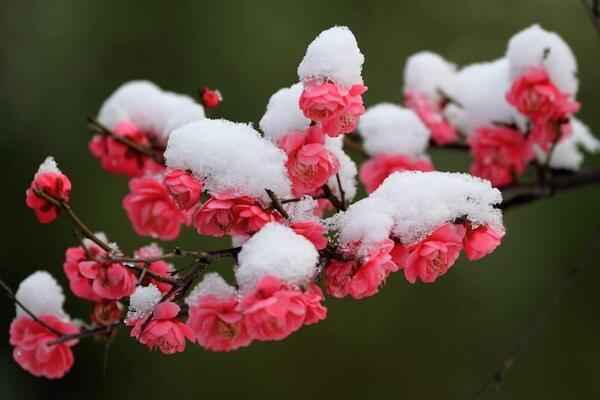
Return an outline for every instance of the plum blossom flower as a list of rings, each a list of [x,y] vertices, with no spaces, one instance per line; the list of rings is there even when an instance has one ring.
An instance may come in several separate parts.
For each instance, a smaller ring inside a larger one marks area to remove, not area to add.
[[[327,308],[324,307],[322,303],[324,299],[323,293],[320,287],[312,281],[303,294],[302,300],[306,307],[306,314],[304,322],[305,325],[311,325],[325,319],[327,315]]]
[[[101,300],[103,298],[93,290],[93,280],[83,275],[79,269],[80,263],[88,260],[88,254],[93,260],[105,253],[100,247],[95,244],[93,244],[85,248],[82,246],[67,248],[65,256],[65,261],[63,265],[63,269],[69,281],[69,285],[71,290],[76,296],[87,300],[96,302]]]
[[[271,276],[264,276],[257,284],[255,288],[243,298],[240,307],[243,313],[248,333],[252,339],[264,341],[282,340],[297,330],[303,325],[306,315],[306,305],[304,297],[301,291],[286,284],[279,279]]]
[[[195,206],[199,202],[203,189],[203,183],[186,170],[174,169],[167,173],[164,178],[164,184],[168,192],[173,198],[180,209],[184,210],[188,210]]]
[[[390,273],[398,270],[398,266],[394,262],[390,253],[394,247],[394,242],[388,239],[370,247],[367,255],[359,260],[353,260],[345,261],[333,259],[325,268],[325,282],[328,293],[335,297],[340,298],[345,297],[349,295],[355,299],[362,299],[376,294],[383,283]]]
[[[384,180],[390,175],[395,172],[408,171],[433,171],[435,166],[426,158],[414,158],[408,155],[396,154],[378,154],[364,163],[361,167],[359,175],[361,181],[369,193],[375,191]]]
[[[237,296],[233,295],[226,298],[220,298],[214,295],[209,294],[201,297],[190,306],[189,313],[188,325],[194,333],[195,341],[208,350],[217,351],[229,351],[248,346],[252,340],[248,334],[245,322],[243,315],[240,311]]]
[[[120,263],[110,262],[100,262],[93,260],[85,260],[78,263],[79,272],[83,277],[88,279],[91,283],[93,292],[103,299],[117,300],[130,295],[134,291],[137,280],[136,276],[127,268]]]
[[[200,207],[193,218],[193,222],[196,229],[199,234],[218,237],[226,235],[244,235],[251,234],[259,230],[266,224],[274,220],[275,216],[270,212],[264,209],[260,203],[254,198],[247,196],[231,196],[223,194],[213,194],[211,198]]]
[[[336,157],[324,146],[324,138],[320,128],[316,126],[310,128],[305,132],[293,132],[286,135],[279,140],[279,147],[283,149],[288,156],[286,165],[294,193],[298,196],[313,193],[327,183],[328,179],[338,171],[339,167],[339,163]]]
[[[487,225],[483,225],[476,227],[472,227],[471,224],[467,224],[467,228],[463,243],[464,243],[464,248],[467,258],[472,261],[478,260],[486,256],[494,251],[499,246],[504,235],[504,232],[500,232]]]
[[[158,304],[155,308],[148,322],[145,318],[141,318],[134,321],[128,321],[128,325],[133,325],[130,335],[138,339],[138,341],[153,350],[157,348],[164,354],[173,354],[177,352],[185,351],[186,339],[193,342],[194,336],[192,329],[176,318],[182,309],[176,304],[168,301]]]
[[[62,378],[73,366],[74,358],[71,347],[77,344],[77,340],[71,340],[59,344],[49,345],[48,343],[59,338],[59,335],[27,316],[23,314],[12,321],[10,328],[10,344],[15,347],[13,351],[13,356],[16,362],[24,369],[35,376],[53,379]],[[79,333],[79,328],[72,323],[61,320],[56,315],[47,314],[36,316],[42,321],[56,331],[64,335]]]
[[[357,84],[352,86],[348,92],[344,96],[345,106],[343,111],[338,115],[322,121],[323,131],[331,137],[335,137],[341,134],[347,134],[355,131],[360,117],[365,111],[362,95],[367,91],[367,87],[361,84]]]
[[[303,236],[313,243],[313,244],[317,250],[322,250],[326,248],[328,243],[328,240],[326,236],[327,230],[325,226],[317,221],[309,220],[303,221],[295,221],[290,224],[290,228],[296,233]]]
[[[59,201],[69,202],[71,188],[71,183],[68,177],[59,170],[53,158],[48,157],[40,167],[26,193],[26,205],[33,210],[37,218],[40,223],[51,223],[56,219],[61,209],[44,198],[35,193],[40,191]]]
[[[434,142],[439,145],[445,145],[458,141],[458,136],[455,128],[447,121],[442,112],[442,108],[439,103],[435,103],[429,100],[425,94],[408,90],[405,94],[405,102],[406,106],[414,111],[431,132],[431,137]]]
[[[223,99],[222,95],[220,91],[216,89],[211,89],[205,86],[200,93],[202,105],[207,108],[217,108],[222,103]]]
[[[525,171],[534,154],[530,144],[522,134],[518,131],[507,127],[498,126],[496,127],[483,127],[478,129],[469,139],[469,143],[474,160],[470,170],[471,174],[483,178],[488,179],[493,185],[498,187],[508,185],[513,181],[514,177],[522,175]]]
[[[392,256],[397,265],[404,270],[405,277],[408,282],[414,283],[419,279],[425,283],[433,283],[439,277],[443,275],[453,266],[459,255],[463,247],[463,241],[466,229],[463,225],[447,223],[441,226],[424,239],[416,243],[408,245],[397,244],[392,251]]]
[[[121,142],[109,135],[95,135],[91,140],[89,144],[89,149],[93,156],[99,160],[103,169],[110,173],[132,177],[137,177],[142,175],[147,172],[158,172],[163,168],[149,157]],[[144,147],[151,148],[151,142],[148,135],[142,131],[135,125],[128,121],[123,121],[116,125],[112,133],[116,136],[125,138],[131,142]]]
[[[174,269],[173,265],[163,260],[158,260],[144,264],[144,266],[151,272],[159,276],[166,277],[171,277],[173,273]],[[136,258],[146,259],[157,258],[161,257],[163,254],[162,249],[155,244],[151,244],[140,248],[134,254]],[[172,285],[163,281],[158,280],[151,276],[147,276],[142,283],[144,285],[152,284],[156,286],[161,293],[166,293],[171,289]]]
[[[157,176],[147,176],[140,178],[133,178],[129,183],[130,193],[126,195],[123,201],[123,206],[137,234],[144,236],[149,236],[158,238],[162,240],[174,240],[179,236],[181,225],[186,222],[186,214],[179,209],[163,183],[161,178]]]

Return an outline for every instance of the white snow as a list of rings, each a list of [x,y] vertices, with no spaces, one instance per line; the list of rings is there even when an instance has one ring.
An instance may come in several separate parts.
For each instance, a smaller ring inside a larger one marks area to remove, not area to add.
[[[359,134],[363,137],[365,151],[372,156],[388,153],[416,156],[423,155],[429,142],[430,132],[420,119],[413,111],[391,103],[381,103],[369,108],[361,118],[358,127]]]
[[[208,191],[212,193],[227,193],[237,195],[246,195],[261,199],[266,203],[270,201],[264,189],[270,189],[281,198],[289,197],[291,191],[285,163],[288,155],[272,143],[261,137],[251,125],[223,120],[204,119],[184,126],[174,131],[169,139],[165,155],[167,166],[171,168],[189,169],[198,177],[204,180]]]
[[[58,167],[58,166],[55,160],[52,156],[49,156],[45,158],[45,159],[39,167],[33,179],[37,179],[39,175],[43,174],[44,173],[54,173],[61,174],[62,172]]]
[[[36,271],[21,282],[14,296],[37,317],[45,315],[53,315],[62,319],[68,319],[68,315],[64,311],[63,306],[65,298],[62,288],[51,274],[46,271]],[[17,317],[23,316],[27,316],[27,313],[17,305],[16,310]]]
[[[330,141],[326,141],[326,148],[333,153],[334,156],[338,159],[340,166],[338,172],[341,184],[345,194],[345,200],[349,201],[353,200],[357,192],[357,182],[356,178],[357,174],[357,167],[355,162],[345,153],[340,144],[342,142],[334,140]],[[339,198],[340,198],[340,193],[336,175],[332,175],[326,185],[331,189],[333,194]]]
[[[557,33],[544,30],[540,25],[535,24],[515,34],[509,41],[506,55],[510,64],[510,75],[513,80],[528,70],[533,67],[543,66],[548,73],[553,83],[564,92],[572,96],[576,95],[578,87],[577,72],[577,63],[574,55],[570,47]]]
[[[162,295],[159,289],[154,284],[150,284],[147,286],[137,286],[130,298],[129,309],[127,316],[127,321],[135,321],[141,318],[145,318],[152,313],[156,305],[160,303]]]
[[[318,204],[317,200],[310,196],[303,196],[299,201],[287,203],[283,205],[284,209],[285,209],[289,216],[289,221],[297,221],[318,220],[314,213],[315,208],[317,208]]]
[[[202,281],[197,284],[185,300],[186,304],[191,307],[191,306],[195,305],[200,298],[209,295],[215,296],[220,299],[226,299],[238,294],[235,288],[227,283],[217,272],[212,272],[204,275]]]
[[[309,44],[304,57],[298,68],[298,76],[301,81],[320,80],[330,80],[343,87],[348,88],[355,84],[362,84],[363,82],[361,74],[364,61],[364,56],[359,49],[355,36],[348,27],[342,26],[335,26],[320,33],[314,41]]]
[[[121,122],[128,121],[143,131],[151,135],[160,143],[165,144],[171,131],[189,122],[205,118],[204,108],[188,96],[161,90],[158,86],[148,81],[130,81],[120,86],[103,104],[98,115],[99,122],[112,130]]]
[[[305,117],[299,106],[299,99],[303,90],[303,84],[297,83],[288,88],[282,88],[272,95],[269,100],[266,111],[259,123],[260,128],[264,134],[266,138],[275,143],[283,136],[294,131],[302,131],[309,127],[310,120]]]
[[[434,101],[440,100],[440,96],[439,89],[444,90],[455,75],[456,71],[456,65],[449,62],[439,55],[429,51],[421,51],[410,56],[407,60],[404,69],[404,91],[412,91],[424,94],[430,99]]]
[[[319,255],[313,244],[303,236],[297,234],[290,228],[277,223],[269,223],[253,236],[243,245],[238,257],[238,267],[235,276],[242,293],[246,293],[254,288],[260,279],[266,276],[276,277],[290,284],[302,286],[307,284],[316,272]]]

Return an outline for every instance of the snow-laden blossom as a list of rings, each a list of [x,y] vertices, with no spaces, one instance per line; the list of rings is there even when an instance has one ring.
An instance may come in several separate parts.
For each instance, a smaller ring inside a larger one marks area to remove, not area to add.
[[[469,139],[469,144],[474,160],[470,170],[471,174],[483,178],[487,179],[495,186],[499,187],[507,185],[513,182],[514,178],[522,175],[525,171],[534,154],[531,145],[524,136],[523,134],[516,130],[508,127],[497,126],[495,127],[483,127],[477,130]]]
[[[432,283],[436,281],[438,277],[442,276],[454,265],[463,247],[463,241],[466,229],[463,225],[447,223],[437,229],[421,241],[408,245],[396,244],[392,252],[392,256],[396,264],[403,269],[406,280],[411,283],[415,283],[419,279],[425,283]]]
[[[186,222],[186,215],[177,205],[169,193],[162,180],[162,176],[146,176],[139,178],[133,178],[129,183],[130,193],[125,196],[122,203],[136,233],[143,236],[149,236],[163,240],[174,240],[179,236],[181,225]]]
[[[136,338],[141,343],[153,350],[157,348],[164,354],[172,354],[185,351],[186,339],[193,342],[194,338],[193,331],[184,323],[177,318],[181,310],[179,306],[172,302],[164,302],[156,305],[148,322],[144,317],[135,321],[128,321],[128,324],[133,325],[130,335]]]
[[[493,252],[500,244],[505,232],[499,232],[489,226],[485,225],[473,227],[468,223],[464,241],[464,248],[466,256],[469,260],[474,261],[482,258]]]
[[[362,163],[359,176],[366,190],[370,193],[377,189],[382,182],[390,175],[395,172],[408,171],[433,171],[434,167],[430,160],[425,157],[418,158],[400,154],[379,154]]]
[[[195,206],[199,202],[203,189],[203,183],[187,171],[175,169],[166,173],[164,177],[164,184],[170,194],[173,198],[181,210],[188,210]]]
[[[52,157],[47,157],[40,166],[30,186],[26,192],[26,205],[33,210],[37,218],[40,223],[51,223],[56,219],[60,211],[59,207],[35,193],[38,190],[59,201],[69,202],[71,183],[68,177],[59,170],[56,163]]]

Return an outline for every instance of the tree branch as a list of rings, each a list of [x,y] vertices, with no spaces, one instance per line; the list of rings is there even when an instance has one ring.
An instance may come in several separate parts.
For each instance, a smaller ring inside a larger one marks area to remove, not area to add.
[[[47,345],[51,346],[60,344],[64,343],[68,341],[75,340],[95,335],[101,333],[110,334],[116,328],[123,325],[123,321],[119,321],[105,326],[101,326],[94,328],[81,330],[80,332],[71,334],[64,335],[60,332],[60,337],[54,340],[48,342]]]
[[[265,189],[265,190],[269,197],[271,201],[271,207],[279,212],[285,219],[289,219],[289,215],[288,214],[283,207],[282,204],[277,196],[273,191],[269,189]]]

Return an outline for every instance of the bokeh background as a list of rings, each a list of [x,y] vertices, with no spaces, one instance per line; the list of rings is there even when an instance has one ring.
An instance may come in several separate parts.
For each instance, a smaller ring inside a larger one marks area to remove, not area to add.
[[[322,30],[336,24],[350,25],[366,58],[364,77],[369,89],[366,102],[401,101],[403,61],[412,53],[423,49],[436,50],[459,65],[501,57],[511,34],[536,22],[563,35],[579,59],[581,86],[579,98],[585,105],[579,116],[600,134],[600,40],[579,0],[450,1],[215,1],[37,1],[3,0],[0,5],[0,144],[4,182],[0,203],[3,213],[1,277],[13,286],[35,269],[49,269],[65,284],[61,271],[65,248],[75,243],[67,221],[41,227],[24,204],[24,191],[42,158],[53,154],[74,182],[73,205],[93,228],[106,231],[123,249],[131,250],[148,241],[135,236],[119,203],[127,190],[127,180],[105,174],[87,152],[86,115],[96,113],[102,101],[124,80],[147,78],[165,88],[194,95],[202,84],[220,88],[226,99],[219,115],[239,121],[258,121],[272,92],[296,81],[296,68],[309,42]],[[52,382],[30,376],[12,362],[7,333],[15,308],[7,301],[0,301],[0,399],[205,398],[333,398],[356,399],[393,397],[428,399],[468,399],[527,331],[537,310],[548,305],[568,270],[584,261],[590,264],[575,288],[567,293],[559,306],[552,308],[545,329],[530,342],[529,351],[514,364],[500,393],[489,393],[488,399],[591,399],[600,396],[600,331],[597,253],[589,254],[590,238],[600,223],[600,189],[588,188],[507,213],[508,236],[495,255],[476,263],[459,262],[445,278],[433,285],[408,285],[400,274],[391,277],[379,295],[363,301],[329,300],[330,318],[314,327],[306,328],[281,343],[260,343],[232,354],[213,354],[191,345],[185,353],[169,357],[147,351],[122,332],[111,349],[106,377],[102,374],[103,346],[87,339],[76,348],[76,365],[64,380]],[[458,170],[467,168],[465,156],[440,152],[432,155],[440,169]],[[179,243],[184,247],[217,248],[224,245],[186,233]],[[89,311],[86,305],[69,296],[67,308],[71,315],[85,317]],[[600,164],[598,156],[587,163]]]

